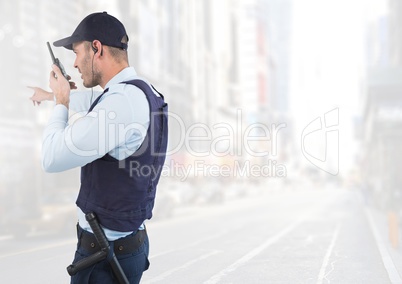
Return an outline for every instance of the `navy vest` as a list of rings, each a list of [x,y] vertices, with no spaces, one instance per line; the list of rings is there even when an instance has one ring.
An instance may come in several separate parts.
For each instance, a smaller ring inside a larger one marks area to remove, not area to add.
[[[144,220],[152,218],[152,213],[157,185],[160,177],[166,154],[168,135],[167,113],[168,107],[164,100],[162,95],[156,96],[148,84],[141,80],[133,80],[122,83],[131,84],[139,88],[145,93],[150,109],[150,123],[144,140],[138,150],[124,160],[119,161],[108,154],[86,165],[81,168],[81,185],[76,204],[84,213],[94,212],[103,226],[109,229],[123,232],[134,231],[142,224]],[[103,94],[96,99],[89,110],[89,112],[95,107],[102,95],[108,91],[107,88]]]

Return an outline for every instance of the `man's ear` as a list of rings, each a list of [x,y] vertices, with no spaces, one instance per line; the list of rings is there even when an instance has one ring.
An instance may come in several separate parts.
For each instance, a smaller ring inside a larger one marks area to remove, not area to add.
[[[101,51],[100,56],[104,55],[103,54],[103,48],[101,42],[99,40],[95,40],[91,43],[91,47],[95,55],[99,50],[100,49]]]
[[[94,50],[94,54],[95,54],[99,51],[98,50],[93,44],[91,45],[93,52]]]

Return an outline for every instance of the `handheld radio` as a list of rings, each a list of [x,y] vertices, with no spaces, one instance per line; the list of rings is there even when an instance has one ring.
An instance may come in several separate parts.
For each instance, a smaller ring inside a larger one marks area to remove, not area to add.
[[[62,64],[58,58],[55,58],[55,57],[52,50],[50,45],[48,41],[47,43],[48,49],[53,62],[56,66],[58,66],[61,71],[61,72],[66,79],[68,80],[68,76]]]

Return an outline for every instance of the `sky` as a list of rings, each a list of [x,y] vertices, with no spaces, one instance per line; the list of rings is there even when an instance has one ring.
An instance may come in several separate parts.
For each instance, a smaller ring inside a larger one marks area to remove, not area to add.
[[[365,78],[364,48],[365,38],[365,19],[372,10],[363,8],[367,2],[358,0],[352,1],[343,0],[335,1],[306,0],[294,2],[292,33],[291,76],[290,112],[296,117],[296,132],[300,133],[311,121],[335,109],[339,109],[339,143],[340,165],[341,171],[349,171],[354,165],[357,146],[355,139],[355,129],[354,121],[361,115],[362,107],[363,86]],[[379,6],[380,1],[375,1]],[[377,7],[374,11],[378,11]]]

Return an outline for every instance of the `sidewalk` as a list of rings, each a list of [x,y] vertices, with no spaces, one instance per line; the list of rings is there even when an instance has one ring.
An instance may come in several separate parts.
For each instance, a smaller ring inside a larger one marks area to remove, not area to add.
[[[389,233],[388,222],[386,213],[377,209],[369,207],[366,207],[366,215],[369,223],[378,248],[382,258],[384,266],[388,273],[390,280],[392,284],[402,284],[402,228],[399,227],[399,248],[393,248],[390,241],[389,237]]]

